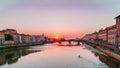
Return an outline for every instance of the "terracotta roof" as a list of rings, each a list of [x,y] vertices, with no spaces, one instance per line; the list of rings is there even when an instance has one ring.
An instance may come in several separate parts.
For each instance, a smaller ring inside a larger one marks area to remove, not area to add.
[[[101,29],[101,30],[98,31],[100,32],[107,31],[105,29]]]
[[[120,18],[120,16],[119,14],[116,18],[115,16],[115,20],[117,18]]]
[[[108,29],[116,28],[116,25],[112,25],[114,26],[110,26],[105,29]]]
[[[17,31],[15,29],[5,29],[8,30]]]

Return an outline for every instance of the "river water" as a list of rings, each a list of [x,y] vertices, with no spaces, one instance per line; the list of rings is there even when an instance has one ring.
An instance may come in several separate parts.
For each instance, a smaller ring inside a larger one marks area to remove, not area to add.
[[[58,43],[53,43],[55,44],[48,44],[37,46],[33,46],[21,48],[14,49],[10,50],[6,50],[0,51],[0,68],[120,68],[120,62],[114,59],[99,51],[93,48],[86,44],[82,44],[79,46],[73,43],[73,45],[67,45],[66,43],[62,43],[60,46]]]

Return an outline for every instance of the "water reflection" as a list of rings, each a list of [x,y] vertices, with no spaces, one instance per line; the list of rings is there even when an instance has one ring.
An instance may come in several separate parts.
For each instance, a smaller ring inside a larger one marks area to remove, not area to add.
[[[104,63],[110,67],[108,68],[120,68],[120,62],[110,57],[98,54],[97,54],[99,57],[100,61],[102,61]]]
[[[88,46],[85,46],[84,44],[81,46],[57,46],[53,44],[48,44],[50,45],[40,46],[35,46],[23,48],[21,48],[9,50],[0,51],[0,68],[17,68],[15,67],[20,68],[120,68],[120,62],[110,57],[105,55],[100,52],[99,52]]]
[[[28,55],[32,53],[39,52],[41,50],[28,50],[31,48],[20,48],[16,49],[8,50],[0,51],[0,66],[4,65],[5,64],[12,64],[18,62],[18,59],[24,56]]]

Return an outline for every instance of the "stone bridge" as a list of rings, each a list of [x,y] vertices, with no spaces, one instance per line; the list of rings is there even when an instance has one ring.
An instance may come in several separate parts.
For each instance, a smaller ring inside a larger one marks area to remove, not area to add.
[[[82,45],[80,43],[83,41],[80,39],[61,39],[55,42],[58,42],[60,44],[63,42],[69,42],[67,43],[71,44],[71,42],[77,42],[77,45]]]

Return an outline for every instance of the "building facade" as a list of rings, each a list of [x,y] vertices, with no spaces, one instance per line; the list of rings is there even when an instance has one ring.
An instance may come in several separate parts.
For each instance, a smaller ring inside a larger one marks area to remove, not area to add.
[[[0,31],[0,44],[4,44],[5,39],[4,35],[4,32],[2,31]]]
[[[18,33],[17,32],[15,29],[6,29],[2,31],[4,35],[4,40],[3,44],[15,44],[16,42],[16,38]]]
[[[83,39],[81,40],[88,41],[89,41],[89,34],[87,34],[81,38]]]
[[[115,16],[116,22],[117,32],[116,39],[116,43],[119,47],[120,45],[120,15],[116,17]]]
[[[94,32],[94,33],[89,34],[89,41],[93,43],[94,43],[97,38],[98,40],[98,32]]]
[[[111,44],[115,45],[116,44],[116,40],[117,30],[116,25],[112,25],[114,26],[107,27],[106,29],[108,32],[108,36],[107,34],[108,38],[108,43]]]
[[[31,37],[31,41],[32,43],[36,43],[37,41],[36,36],[34,35],[32,36]]]
[[[108,39],[107,38],[108,33],[107,35],[107,30],[105,29],[101,29],[101,31],[100,29],[98,33],[98,37],[101,41],[102,39],[102,42],[107,43]]]
[[[33,43],[38,43],[45,42],[47,37],[45,36],[43,35],[45,34],[39,35],[32,35],[26,34],[22,34],[16,33],[18,32],[14,29],[4,29],[6,30],[1,30],[0,33],[0,45],[14,44],[20,44]]]
[[[21,43],[31,43],[31,36],[27,34],[28,35],[24,34],[19,35],[21,36]]]

